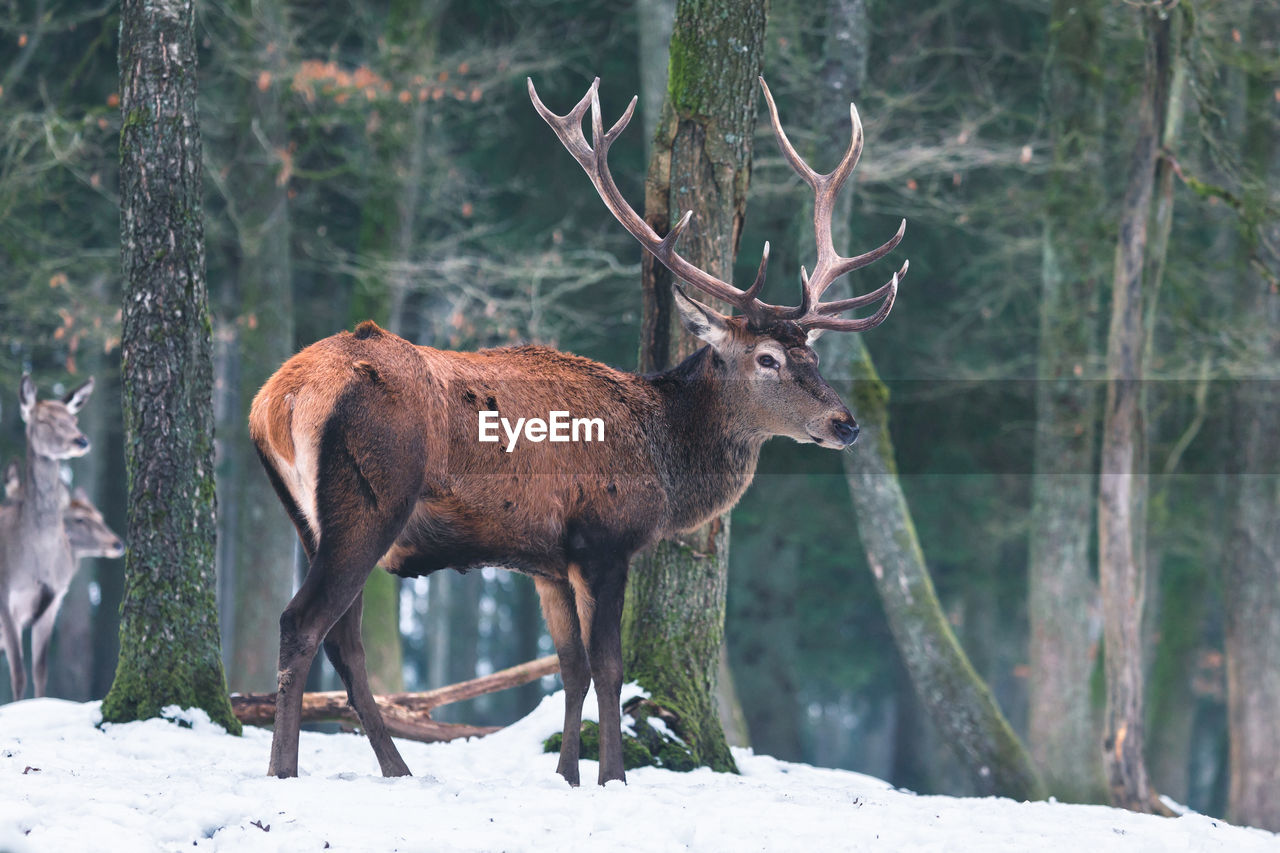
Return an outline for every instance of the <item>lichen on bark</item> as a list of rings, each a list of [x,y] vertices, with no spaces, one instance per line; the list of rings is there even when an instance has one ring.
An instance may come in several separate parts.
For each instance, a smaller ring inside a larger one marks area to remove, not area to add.
[[[127,475],[129,497],[125,592],[120,630],[121,648],[115,679],[102,707],[103,721],[116,722],[157,716],[166,705],[200,708],[232,733],[241,731],[229,704],[221,661],[214,577],[214,504],[212,408],[212,347],[204,269],[204,246],[201,222],[201,146],[196,105],[194,12],[191,0],[171,0],[159,14],[154,3],[125,0],[121,12],[121,111],[129,119],[121,134],[121,257],[125,285],[122,344]]]

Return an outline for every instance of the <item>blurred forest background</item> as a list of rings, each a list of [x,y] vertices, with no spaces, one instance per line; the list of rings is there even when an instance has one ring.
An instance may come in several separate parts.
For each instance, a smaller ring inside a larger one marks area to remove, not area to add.
[[[532,75],[546,104],[563,113],[598,74],[607,118],[640,92],[637,125],[613,147],[612,174],[639,207],[647,150],[664,89],[672,0],[285,3],[262,0],[207,0],[198,4],[208,277],[216,348],[219,606],[228,679],[233,690],[274,690],[279,615],[301,570],[293,532],[248,443],[245,416],[253,393],[292,351],[370,317],[420,344],[465,349],[536,340],[631,370],[639,337],[639,251],[529,104],[524,79]],[[906,216],[910,272],[889,322],[863,337],[888,387],[897,472],[949,624],[1015,729],[1039,755],[1031,719],[1034,626],[1064,612],[1082,624],[1095,688],[1083,702],[1100,726],[1102,613],[1096,588],[1094,519],[1111,280],[1142,95],[1144,40],[1134,3],[1045,0],[774,1],[770,9],[764,69],[791,137],[807,152],[855,94],[868,144],[855,177],[850,227],[857,250],[878,245]],[[1252,560],[1280,564],[1278,439],[1280,117],[1280,10],[1259,0],[1165,3],[1177,22],[1156,200],[1168,229],[1152,226],[1159,271],[1145,305],[1146,608],[1144,618],[1148,763],[1156,789],[1209,814],[1225,814],[1229,784],[1227,644],[1236,607],[1253,607],[1254,626],[1280,624],[1280,593],[1240,596]],[[16,389],[23,370],[32,370],[44,394],[95,375],[99,388],[79,419],[96,450],[67,466],[117,530],[125,530],[119,354],[117,7],[112,3],[7,0],[0,16],[0,459],[24,452]],[[966,793],[970,778],[931,727],[901,663],[859,537],[839,455],[775,440],[733,522],[726,655],[746,725],[735,728],[759,753],[868,772],[921,792]],[[374,691],[436,687],[551,653],[530,581],[489,570],[399,583],[380,572],[366,599],[366,626]],[[115,672],[123,562],[98,560],[82,569],[58,619],[50,692],[77,700],[103,697]],[[807,196],[759,121],[737,282],[751,279],[762,241],[772,241],[772,301],[791,302],[799,264],[811,262]],[[1035,564],[1052,545],[1055,504],[1044,475],[1084,488],[1083,591],[1076,599],[1033,594]],[[496,725],[518,718],[559,682],[550,679],[450,709],[449,719]],[[837,97],[828,77],[842,41],[866,68],[859,92]],[[1054,419],[1044,389],[1064,383],[1068,418]],[[1036,463],[1055,433],[1073,452]],[[858,293],[881,283],[889,268],[855,276]],[[832,168],[842,147],[811,155],[816,169]],[[314,687],[338,686],[318,657]],[[1249,632],[1280,658],[1275,631]],[[824,361],[831,380],[848,367]]]

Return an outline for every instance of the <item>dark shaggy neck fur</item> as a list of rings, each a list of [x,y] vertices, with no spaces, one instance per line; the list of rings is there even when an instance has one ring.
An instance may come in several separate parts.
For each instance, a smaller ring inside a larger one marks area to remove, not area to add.
[[[671,441],[664,447],[654,447],[663,474],[671,509],[671,532],[692,529],[732,507],[752,481],[765,435],[736,428],[732,404],[718,369],[722,363],[709,346],[702,348],[668,371],[644,376],[661,399]]]

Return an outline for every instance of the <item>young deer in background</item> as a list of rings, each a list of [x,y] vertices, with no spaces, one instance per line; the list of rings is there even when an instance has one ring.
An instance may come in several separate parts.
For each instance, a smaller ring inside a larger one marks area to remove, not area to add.
[[[57,616],[80,560],[93,557],[116,559],[124,555],[124,544],[117,534],[107,525],[101,512],[92,502],[84,489],[77,487],[65,500],[62,518],[72,557],[72,571],[61,580],[62,585],[36,601],[37,605],[49,600],[42,612],[26,607],[18,607],[11,613],[19,638],[28,626],[32,626],[32,668],[36,696],[44,696],[48,669],[48,653]],[[0,506],[0,531],[11,530],[23,496],[18,461],[11,461],[5,472],[5,501]]]
[[[858,160],[863,136],[854,109],[852,145],[833,174],[819,175],[805,165],[785,138],[766,87],[776,137],[787,159],[816,193],[817,265],[803,280],[800,305],[787,308],[760,302],[769,246],[754,284],[745,292],[689,264],[674,248],[691,217],[689,213],[663,238],[655,234],[621,196],[606,166],[607,150],[632,117],[635,100],[608,134],[602,128],[596,82],[568,116],[553,115],[528,88],[535,107],[582,166],[613,215],[674,274],[707,295],[731,302],[742,316],[727,317],[675,291],[675,302],[686,329],[708,345],[666,373],[642,377],[544,347],[528,346],[465,353],[415,346],[370,324],[319,341],[288,360],[255,396],[249,427],[269,477],[292,519],[311,563],[304,583],[282,614],[279,686],[269,772],[282,777],[297,775],[299,721],[305,675],[320,644],[340,674],[385,775],[408,774],[369,690],[360,635],[361,589],[376,563],[401,577],[493,565],[532,575],[561,664],[567,702],[558,772],[577,785],[582,702],[592,679],[596,683],[601,729],[599,783],[623,779],[619,699],[622,676],[620,623],[629,562],[636,551],[666,536],[693,529],[734,506],[754,475],[761,444],[772,435],[839,450],[853,443],[859,431],[852,416],[820,374],[810,341],[824,330],[859,331],[875,327],[889,314],[906,264],[884,286],[864,296],[824,303],[819,299],[837,277],[883,257],[898,244],[906,224],[882,247],[850,259],[835,254],[830,233],[832,201]],[[499,411],[504,419],[544,417],[556,409],[605,422],[604,441],[559,444],[524,442],[510,451],[476,437],[480,411]],[[840,312],[879,302],[879,310],[865,319],[841,319]],[[588,145],[580,124],[590,105],[593,142]]]
[[[60,400],[36,400],[36,387],[29,376],[23,376],[20,388],[20,414],[26,425],[27,452],[21,486],[21,499],[0,515],[0,639],[9,662],[13,699],[22,699],[27,684],[20,636],[27,625],[32,625],[34,695],[43,697],[47,680],[47,651],[57,607],[76,569],[63,515],[70,501],[59,475],[60,461],[85,455],[91,446],[88,438],[79,430],[76,417],[93,390],[92,378]]]
[[[103,558],[114,559],[124,556],[124,544],[117,533],[106,524],[103,514],[92,502],[87,492],[82,487],[76,487],[69,496],[63,514],[63,520],[73,558],[77,561],[88,558]],[[0,514],[16,511],[16,504],[22,500],[21,478],[21,466],[17,460],[11,460],[5,471],[4,482],[4,502],[0,504]]]

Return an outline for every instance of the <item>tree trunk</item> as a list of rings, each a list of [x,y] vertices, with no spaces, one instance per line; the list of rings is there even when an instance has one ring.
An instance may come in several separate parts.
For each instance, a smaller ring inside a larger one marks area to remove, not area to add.
[[[230,555],[233,620],[228,676],[233,691],[271,690],[277,683],[280,616],[293,592],[294,532],[260,463],[248,433],[248,407],[260,387],[294,351],[288,184],[276,152],[287,148],[287,129],[280,103],[280,82],[263,88],[252,78],[244,101],[252,105],[252,123],[259,129],[237,167],[233,185],[250,190],[238,203],[237,314],[234,324],[235,338],[234,405],[230,407],[230,428],[221,436],[231,460],[230,471],[232,486],[223,507],[223,515],[234,519],[235,538],[224,553]],[[252,34],[260,67],[272,73],[273,80],[283,80],[290,35],[285,5],[253,0],[247,4],[246,17],[261,29]]]
[[[1044,796],[1032,762],[960,648],[936,598],[897,477],[887,423],[887,389],[882,385],[859,336],[833,333],[822,338],[826,363],[849,369],[849,380],[832,382],[852,408],[862,429],[862,441],[842,456],[860,534],[899,650],[923,706],[971,771],[978,791],[1028,799]],[[809,111],[818,118],[819,130],[810,164],[833,159],[847,148],[851,129],[842,103],[859,95],[865,83],[869,33],[865,0],[830,0],[817,104]],[[837,198],[831,219],[833,247],[840,253],[850,252],[852,193],[850,186]]]
[[[859,533],[897,646],[922,704],[942,735],[961,758],[979,794],[1007,796],[1017,799],[1041,799],[1045,793],[1033,762],[960,647],[939,604],[898,479],[888,428],[887,390],[881,382],[860,339],[848,334],[828,336],[844,343],[839,364],[849,364],[852,382],[836,385],[852,408],[862,429],[860,443],[843,457]]]
[[[654,136],[658,125],[667,88],[669,44],[674,22],[675,0],[636,0],[637,27],[639,31],[640,105],[639,109],[646,140],[646,153],[651,152]]]
[[[1113,805],[1144,812],[1162,810],[1150,786],[1144,759],[1143,661],[1141,633],[1145,586],[1145,558],[1146,430],[1142,400],[1143,355],[1147,337],[1144,330],[1143,280],[1158,147],[1168,92],[1171,45],[1171,22],[1150,8],[1142,13],[1146,56],[1143,87],[1136,111],[1137,134],[1122,211],[1115,261],[1111,315],[1106,364],[1107,386],[1099,486],[1099,570],[1106,651],[1105,668],[1107,697],[1103,763]]]
[[[719,278],[730,280],[744,216],[756,111],[756,81],[762,66],[767,1],[679,0],[670,45],[670,73],[659,128],[654,140],[646,187],[646,221],[659,233],[666,233],[673,219],[692,207],[697,222],[681,243],[681,255]],[[728,559],[728,516],[724,516],[677,540],[664,541],[637,558],[629,580],[623,622],[623,643],[627,676],[648,689],[654,702],[674,712],[677,732],[689,746],[695,761],[721,771],[737,771],[715,708],[714,695],[724,623]],[[700,342],[684,334],[672,309],[671,276],[647,254],[643,262],[644,314],[640,361],[644,372],[666,369],[700,347]]]
[[[121,237],[124,296],[122,350],[129,501],[125,599],[122,610],[121,652],[114,682],[102,706],[103,720],[116,722],[156,717],[167,704],[200,708],[230,732],[241,729],[230,708],[220,654],[214,575],[215,518],[213,469],[211,328],[207,306],[201,202],[201,143],[197,118],[194,4],[188,0],[126,0],[122,3],[119,57],[121,106]]]
[[[1249,383],[1235,409],[1239,426],[1238,451],[1241,463],[1229,553],[1224,569],[1225,627],[1230,755],[1229,819],[1234,822],[1280,832],[1280,722],[1276,721],[1280,703],[1280,442],[1280,379],[1275,378]],[[1270,339],[1264,344],[1272,366],[1280,362],[1280,297],[1265,290],[1265,283],[1253,278],[1259,289],[1260,315],[1268,320],[1261,328]]]
[[[1223,578],[1226,613],[1225,635],[1230,746],[1229,820],[1280,832],[1280,671],[1280,442],[1280,290],[1275,277],[1280,267],[1280,227],[1274,216],[1259,223],[1241,258],[1247,295],[1241,301],[1247,348],[1256,366],[1253,380],[1240,383],[1236,398],[1234,446],[1239,459],[1233,528]],[[1258,73],[1251,75],[1246,88],[1245,165],[1256,182],[1248,203],[1252,210],[1266,210],[1280,172],[1280,152],[1271,103],[1274,80]],[[1273,43],[1280,26],[1280,16],[1272,9],[1255,9],[1248,36],[1258,44]],[[1259,269],[1269,271],[1271,279],[1258,274]]]
[[[1102,168],[1101,78],[1096,72],[1103,26],[1101,0],[1054,0],[1050,18],[1051,41],[1044,96],[1055,160],[1048,187],[1043,239],[1033,501],[1030,524],[1029,595],[1028,611],[1030,626],[1029,745],[1051,794],[1067,802],[1106,802],[1106,795],[1089,684],[1098,648],[1089,617],[1098,591],[1091,577],[1090,539],[1096,487],[1093,472],[1098,412],[1097,388],[1092,377],[1097,360],[1098,286],[1102,271],[1096,262],[1105,238],[1099,226],[1105,202]]]

